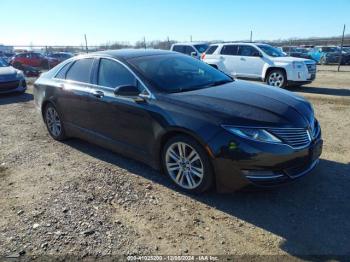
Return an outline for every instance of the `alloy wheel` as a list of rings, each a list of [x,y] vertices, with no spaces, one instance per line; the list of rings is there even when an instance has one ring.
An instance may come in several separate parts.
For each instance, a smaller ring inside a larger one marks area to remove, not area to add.
[[[175,183],[179,186],[185,189],[194,189],[198,187],[201,183],[203,179],[204,175],[204,168],[203,163],[199,154],[194,148],[186,143],[182,142],[177,142],[170,145],[167,150],[165,156],[165,162],[167,170],[170,176]]]
[[[51,106],[47,108],[46,113],[46,122],[49,130],[51,134],[55,137],[59,137],[61,134],[62,130],[62,126],[61,121],[57,112],[56,109]]]
[[[284,75],[281,73],[277,72],[273,72],[273,73],[269,75],[268,82],[269,85],[277,87],[282,87],[284,83],[285,79],[284,80]]]

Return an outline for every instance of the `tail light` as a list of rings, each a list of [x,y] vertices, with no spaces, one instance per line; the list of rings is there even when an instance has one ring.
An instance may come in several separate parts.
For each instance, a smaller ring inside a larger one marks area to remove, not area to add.
[[[203,54],[202,52],[201,59],[202,60],[204,60],[206,55],[205,51]]]

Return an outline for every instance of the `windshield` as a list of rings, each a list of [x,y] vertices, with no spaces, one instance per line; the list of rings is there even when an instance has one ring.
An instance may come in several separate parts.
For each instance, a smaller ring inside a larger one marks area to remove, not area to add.
[[[158,55],[156,56],[150,56],[131,59],[128,62],[154,86],[160,91],[170,93],[177,92],[181,92],[205,88],[222,84],[233,81],[230,77],[208,65],[198,60],[188,56],[180,55]]]
[[[336,47],[324,47],[322,48],[323,52],[340,52],[340,48]]]
[[[210,46],[206,44],[201,44],[199,45],[194,45],[197,50],[201,53],[205,52],[208,48]]]
[[[272,57],[282,57],[286,56],[282,51],[272,46],[268,45],[257,45],[263,52]]]
[[[9,66],[1,57],[0,60],[0,67],[8,67]]]

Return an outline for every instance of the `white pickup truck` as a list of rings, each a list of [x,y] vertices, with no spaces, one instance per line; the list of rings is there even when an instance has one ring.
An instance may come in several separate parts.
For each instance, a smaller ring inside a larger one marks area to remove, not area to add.
[[[267,44],[253,43],[223,43],[219,44],[212,44],[202,56],[202,60],[207,63],[233,77],[261,80],[272,86],[280,87],[284,87],[288,85],[293,86],[300,86],[304,84],[310,83],[316,78],[316,64],[313,60],[291,57],[286,56],[283,52],[276,48]]]

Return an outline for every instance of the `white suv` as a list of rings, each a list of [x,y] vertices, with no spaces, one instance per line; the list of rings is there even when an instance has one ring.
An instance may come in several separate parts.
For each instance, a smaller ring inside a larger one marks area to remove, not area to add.
[[[177,43],[172,45],[170,50],[173,51],[178,52],[189,55],[198,59],[200,59],[202,55],[207,49],[209,45],[205,42],[189,42],[187,43]]]
[[[283,87],[290,85],[299,86],[307,83],[311,83],[316,77],[316,64],[313,60],[291,57],[286,56],[283,52],[276,48],[267,44],[251,43],[224,43],[220,44],[212,44],[202,56],[202,60],[207,63],[233,77],[245,78],[261,80],[272,86]]]

